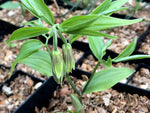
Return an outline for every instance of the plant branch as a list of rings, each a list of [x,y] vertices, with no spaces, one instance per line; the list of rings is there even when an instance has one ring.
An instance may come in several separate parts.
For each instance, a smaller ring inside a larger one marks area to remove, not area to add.
[[[56,29],[54,29],[53,32],[53,46],[54,50],[57,50],[57,36]]]
[[[78,94],[79,98],[79,99],[82,105],[82,96],[80,92],[79,92],[70,78],[69,74],[66,74],[66,77],[69,83],[75,92]]]
[[[63,42],[63,43],[67,44],[67,40],[65,38],[58,29],[57,32]]]
[[[94,70],[90,78],[87,82],[85,86],[82,91],[82,95],[83,94],[87,87],[90,82],[94,76],[95,73],[97,69],[100,64],[100,62],[99,60],[95,68],[94,69]]]

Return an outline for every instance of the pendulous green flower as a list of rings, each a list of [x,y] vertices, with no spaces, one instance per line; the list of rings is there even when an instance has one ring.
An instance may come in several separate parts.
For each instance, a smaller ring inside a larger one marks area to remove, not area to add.
[[[75,69],[75,62],[72,52],[72,48],[70,44],[68,42],[67,44],[63,44],[62,48],[63,52],[63,57],[65,65],[65,69],[66,73],[68,73],[72,72],[72,69]]]
[[[64,71],[63,69],[64,65],[63,59],[59,50],[54,51],[53,49],[52,54],[52,63],[53,67],[52,68],[53,72],[53,76],[56,82],[59,84],[61,83],[63,79]]]

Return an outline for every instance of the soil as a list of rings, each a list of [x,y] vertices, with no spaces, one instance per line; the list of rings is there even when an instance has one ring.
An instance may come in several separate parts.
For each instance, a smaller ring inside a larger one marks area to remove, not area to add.
[[[117,91],[110,88],[110,89],[101,92],[97,92],[89,94],[83,95],[82,99],[85,106],[85,112],[88,113],[149,113],[150,109],[150,101],[147,97],[143,96],[138,96],[137,94],[133,94],[133,95],[127,93],[123,93],[117,92]],[[35,108],[36,113],[44,113],[42,112],[49,113],[64,112],[64,113],[68,110],[74,111],[75,110],[73,106],[72,105],[70,95],[74,92],[69,84],[65,79],[64,81],[61,88],[59,87],[54,93],[52,98],[51,98],[49,106],[47,108],[43,107],[40,111],[38,108]],[[82,75],[83,79],[83,80],[75,78],[76,77],[71,77],[77,88],[80,90],[87,79],[88,78],[84,75]]]
[[[4,85],[1,90],[0,93],[0,112],[3,113],[10,113],[12,112],[23,102],[37,89],[38,84],[42,84],[40,82],[36,83],[28,76],[26,75],[20,75],[13,80],[15,81],[11,81],[10,84],[4,84]]]

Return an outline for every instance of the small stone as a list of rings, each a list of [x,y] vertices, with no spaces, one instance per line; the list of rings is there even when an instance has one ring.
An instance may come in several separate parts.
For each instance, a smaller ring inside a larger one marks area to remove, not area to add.
[[[8,96],[9,96],[14,94],[12,90],[11,92],[11,88],[6,86],[5,84],[2,88],[2,91]]]
[[[26,83],[30,88],[34,85],[34,81],[28,77]]]
[[[149,88],[148,87],[148,83],[144,84],[146,85],[141,85],[138,87],[145,89]]]
[[[98,113],[107,113],[107,111],[106,110],[102,108],[98,108],[97,111],[98,109]]]
[[[3,105],[7,104],[6,103],[6,100],[2,100],[1,102],[0,100],[0,106]]]
[[[14,15],[16,13],[11,10],[8,12],[8,15],[9,17]]]
[[[68,95],[67,94],[68,90],[68,86],[65,87],[60,90],[60,96]]]
[[[13,103],[12,105],[8,105],[7,108],[10,110],[12,110],[14,106]]]
[[[34,87],[35,90],[39,88],[42,84],[42,82],[38,82]]]

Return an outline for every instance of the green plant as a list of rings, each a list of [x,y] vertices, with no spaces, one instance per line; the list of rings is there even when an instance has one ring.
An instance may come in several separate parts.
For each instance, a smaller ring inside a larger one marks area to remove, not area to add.
[[[95,9],[94,9],[92,13],[88,15],[81,15],[72,17],[66,20],[60,24],[54,24],[54,18],[52,13],[45,4],[43,0],[21,0],[25,7],[34,15],[38,18],[38,20],[25,23],[26,25],[30,25],[30,27],[21,28],[13,32],[11,36],[7,42],[9,44],[14,40],[21,40],[30,38],[35,37],[41,35],[47,40],[44,44],[39,40],[35,39],[31,39],[24,42],[17,57],[13,63],[11,69],[11,75],[17,63],[23,63],[47,76],[53,76],[57,83],[61,84],[63,77],[67,77],[66,78],[74,90],[77,95],[71,95],[72,101],[75,108],[77,112],[84,113],[84,106],[82,102],[82,95],[88,93],[105,90],[109,88],[121,80],[126,78],[134,72],[134,70],[127,68],[111,68],[112,62],[119,62],[128,60],[132,60],[144,58],[150,58],[150,55],[136,55],[130,56],[134,50],[136,45],[136,39],[121,52],[116,58],[112,59],[109,56],[107,60],[102,59],[106,53],[106,49],[111,45],[113,39],[118,37],[112,36],[99,31],[107,29],[114,27],[133,24],[142,21],[142,19],[127,20],[110,17],[110,15],[114,12],[126,9],[128,8],[120,7],[129,0],[117,0],[113,2],[110,0],[106,0],[100,5]],[[75,62],[73,57],[71,44],[83,35],[87,35],[88,37],[90,49],[98,60],[98,62],[91,76],[81,91],[77,90],[75,86],[69,76],[69,74],[75,67]],[[57,48],[57,34],[64,43],[62,47],[63,53],[63,58],[60,52]],[[48,42],[51,37],[53,38],[53,49],[51,52],[48,47]],[[101,62],[107,69],[97,72],[95,71]],[[62,34],[63,33],[69,34],[69,44]],[[44,21],[52,27],[49,28],[44,27],[41,20]],[[101,37],[106,37],[110,39],[105,45]],[[48,50],[46,51],[41,50],[41,47],[44,47]]]
[[[22,5],[18,2],[17,2],[8,1],[0,5],[0,8],[11,9],[15,9],[20,6]]]

